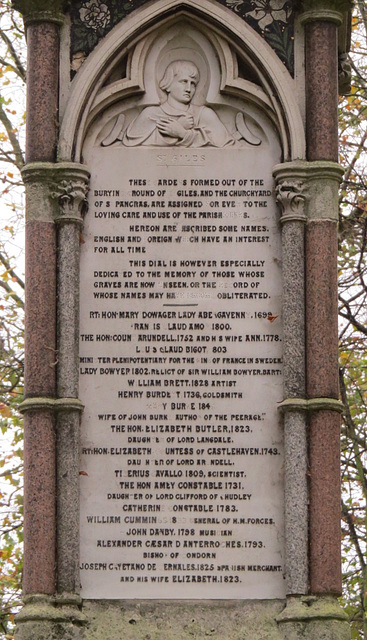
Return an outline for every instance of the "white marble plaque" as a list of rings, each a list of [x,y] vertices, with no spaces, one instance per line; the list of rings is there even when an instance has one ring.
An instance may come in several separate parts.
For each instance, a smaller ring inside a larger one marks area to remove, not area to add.
[[[82,422],[81,473],[81,595],[85,598],[167,598],[232,599],[284,597],[285,592],[283,568],[283,459],[282,436],[277,406],[282,399],[282,348],[280,235],[271,175],[278,151],[264,152],[262,145],[250,147],[158,148],[120,145],[108,147],[95,146],[88,162],[93,174],[81,252],[80,397],[85,406]]]
[[[254,90],[256,100],[241,99],[238,80],[233,94],[223,91],[223,77],[229,78],[233,65],[222,71],[219,65],[233,58],[217,55],[209,41],[191,27],[184,32],[163,32],[149,49],[143,66],[144,92],[121,100],[118,80],[99,98],[103,101],[116,91],[116,99],[92,126],[84,146],[84,159],[91,171],[91,187],[81,252],[80,397],[85,406],[81,438],[81,595],[85,598],[223,599],[272,598],[285,596],[283,565],[283,446],[277,405],[282,399],[282,348],[280,234],[272,182],[272,168],[280,159],[280,147],[272,124],[258,106],[258,89],[247,82],[245,96]]]

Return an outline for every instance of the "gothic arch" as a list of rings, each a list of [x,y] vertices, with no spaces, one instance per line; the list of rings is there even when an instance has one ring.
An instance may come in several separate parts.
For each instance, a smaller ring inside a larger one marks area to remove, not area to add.
[[[83,162],[83,145],[92,125],[107,112],[113,113],[114,105],[131,98],[144,104],[144,96],[151,74],[144,73],[149,55],[165,33],[173,33],[188,26],[197,33],[196,39],[204,51],[206,47],[212,47],[217,63],[216,78],[208,89],[207,101],[221,102],[227,96],[244,99],[253,109],[260,109],[274,125],[277,130],[285,161],[305,157],[305,140],[301,114],[295,97],[294,82],[286,69],[274,52],[256,32],[230,10],[208,0],[159,0],[135,11],[112,30],[88,57],[71,84],[68,104],[62,120],[59,147],[59,160]]]

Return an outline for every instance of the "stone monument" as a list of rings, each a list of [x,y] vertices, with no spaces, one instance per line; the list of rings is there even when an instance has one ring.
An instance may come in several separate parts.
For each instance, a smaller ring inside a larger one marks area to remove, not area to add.
[[[336,262],[339,168],[337,140],[338,60],[348,49],[351,5],[343,0],[265,2],[261,0],[132,0],[127,5],[110,0],[61,1],[13,0],[25,19],[28,48],[27,163],[23,171],[27,204],[26,391],[22,408],[25,424],[25,540],[24,607],[18,615],[18,640],[154,638],[161,640],[210,637],[249,640],[348,639],[350,626],[336,599],[341,591],[340,554],[339,422],[342,406],[338,399]]]

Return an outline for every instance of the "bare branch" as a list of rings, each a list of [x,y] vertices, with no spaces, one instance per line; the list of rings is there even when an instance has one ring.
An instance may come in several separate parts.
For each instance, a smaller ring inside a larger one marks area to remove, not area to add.
[[[1,280],[0,281],[0,287],[4,289],[11,298],[23,309],[24,309],[24,303],[22,299],[17,295],[9,285],[8,283]]]
[[[1,251],[0,252],[0,261],[6,269],[9,274],[10,274],[12,278],[14,278],[19,286],[24,290],[25,286],[25,284],[23,280],[18,276],[11,266],[9,261]]]
[[[8,48],[11,58],[15,65],[11,65],[13,70],[24,83],[26,82],[26,71],[10,39],[4,31],[3,29],[0,29],[0,37]],[[9,63],[4,63],[7,64]]]
[[[24,159],[22,151],[20,146],[19,141],[14,131],[14,128],[11,122],[6,113],[0,98],[0,121],[4,125],[12,147],[14,152],[15,158],[14,163],[20,171],[24,164]]]

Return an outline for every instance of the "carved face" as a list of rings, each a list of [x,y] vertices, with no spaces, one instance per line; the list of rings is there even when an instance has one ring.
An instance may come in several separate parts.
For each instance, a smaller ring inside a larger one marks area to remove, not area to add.
[[[173,78],[169,86],[166,90],[168,94],[178,102],[185,104],[190,103],[195,93],[197,83],[197,79],[192,75],[192,69],[182,66],[177,72]]]

